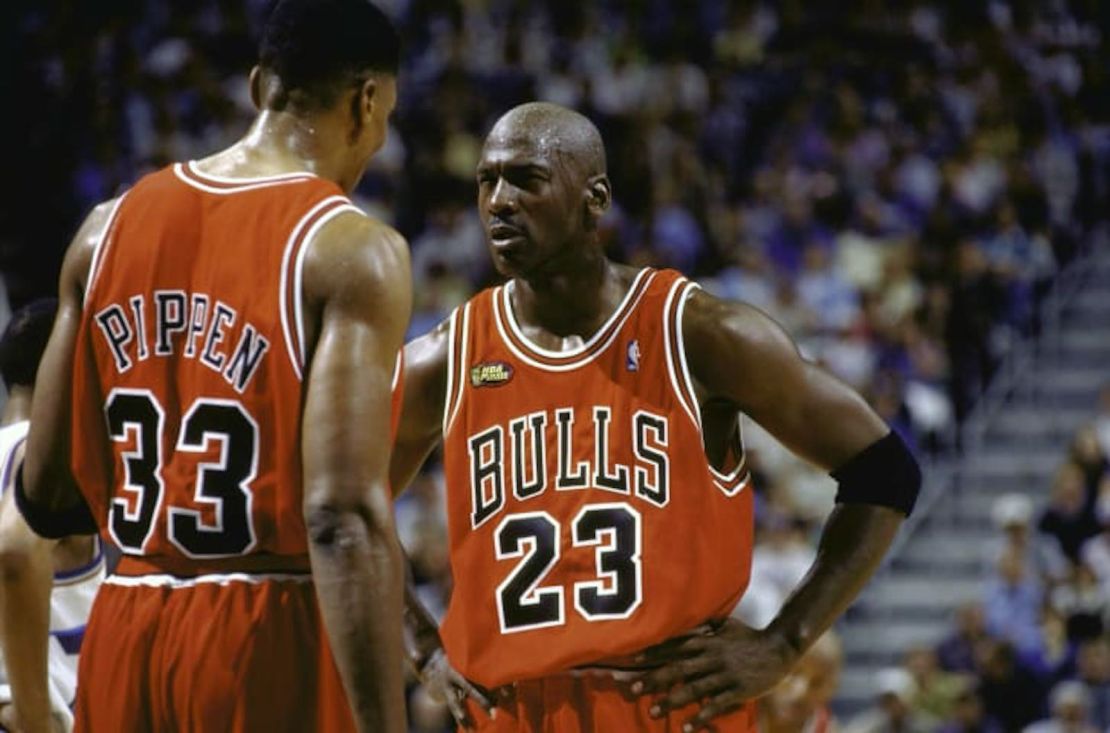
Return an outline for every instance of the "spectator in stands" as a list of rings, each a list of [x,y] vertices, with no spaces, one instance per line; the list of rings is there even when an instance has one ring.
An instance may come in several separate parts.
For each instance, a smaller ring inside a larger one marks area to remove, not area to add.
[[[1041,718],[1044,711],[1045,691],[1034,674],[1019,662],[1014,647],[1010,642],[992,640],[980,645],[977,651],[977,658],[981,671],[981,695],[987,715],[995,720],[1007,731],[1020,731],[1025,726]]]
[[[952,715],[959,695],[967,688],[968,680],[966,676],[945,671],[940,668],[935,651],[927,646],[914,646],[905,654],[905,668],[914,679],[916,690],[912,704],[913,711],[923,719],[929,719],[937,722],[946,720]]]
[[[1104,636],[1082,642],[1078,654],[1077,675],[1080,682],[1085,686],[1088,698],[1090,719],[1097,729],[1101,731],[1110,730],[1110,641]]]
[[[760,700],[759,709],[759,733],[827,733],[836,727],[829,705],[837,688],[843,655],[839,639],[833,631],[828,631],[807,652],[794,669],[774,690]]]
[[[1091,723],[1089,715],[1089,697],[1082,683],[1071,681],[1059,683],[1052,691],[1050,696],[1051,718],[1030,725],[1024,729],[1024,733],[1097,733],[1097,729]]]
[[[987,631],[982,605],[975,602],[962,605],[955,611],[955,629],[937,647],[937,657],[941,668],[949,672],[976,673],[978,669],[976,649],[991,638]]]
[[[1105,615],[1110,608],[1108,598],[1094,573],[1089,566],[1082,562],[1072,566],[1072,571],[1067,579],[1052,590],[1049,599],[1051,606],[1061,614],[1066,621],[1068,639],[1074,643],[1098,637],[1103,633]]]
[[[1040,614],[1038,646],[1019,652],[1019,663],[1039,679],[1046,689],[1056,682],[1074,676],[1078,646],[1068,638],[1067,620],[1062,613],[1050,605],[1046,605]]]
[[[816,554],[805,533],[805,523],[787,514],[780,509],[769,508],[761,519],[752,561],[749,587],[736,610],[736,616],[759,628],[764,627],[777,614],[785,600],[812,565]]]
[[[1080,550],[1080,561],[1093,572],[1103,590],[1104,596],[1110,599],[1110,474],[1106,474],[1100,480],[1094,507],[1095,518],[1103,531],[1084,542]]]
[[[874,706],[857,716],[845,726],[844,733],[928,733],[936,727],[929,720],[916,714],[912,708],[913,700],[917,690],[912,675],[903,668],[888,668],[880,671],[876,677],[877,698]]]
[[[986,544],[984,560],[986,568],[996,567],[998,561],[1007,550],[1012,550],[1023,557],[1027,566],[1033,569],[1035,576],[1044,584],[1048,585],[1064,579],[1071,571],[1070,564],[1054,539],[1033,530],[1032,523],[1034,508],[1033,501],[1025,494],[1011,493],[1000,496],[991,507],[991,517],[1000,534],[991,542]]]
[[[1100,394],[1099,405],[1099,412],[1094,422],[1095,429],[1102,452],[1105,456],[1110,456],[1110,381],[1102,387]]]
[[[965,678],[965,684],[956,697],[952,713],[945,724],[941,726],[938,733],[1004,733],[999,723],[986,715],[985,709],[979,693],[978,683],[970,678]]]
[[[1082,471],[1085,483],[1088,501],[1093,502],[1096,496],[1099,482],[1107,472],[1108,466],[1106,455],[1102,449],[1099,439],[1097,430],[1094,424],[1088,424],[1080,428],[1076,433],[1073,439],[1070,451],[1070,458]]]
[[[1081,466],[1070,460],[1062,464],[1055,474],[1048,505],[1038,523],[1038,530],[1056,539],[1062,551],[1072,563],[1079,561],[1079,549],[1085,541],[1099,532],[1100,528],[1094,516],[1093,502],[1088,502],[1085,472]]]
[[[984,606],[987,630],[994,636],[1012,642],[1020,652],[1035,652],[1041,646],[1041,635],[1039,622],[1044,595],[1043,588],[1027,566],[1023,555],[1015,548],[1008,548],[997,563],[997,573],[988,583],[984,596]]]

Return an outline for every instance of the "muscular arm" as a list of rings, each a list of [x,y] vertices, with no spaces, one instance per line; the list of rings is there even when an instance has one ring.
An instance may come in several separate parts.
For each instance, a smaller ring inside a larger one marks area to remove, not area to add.
[[[795,453],[827,471],[838,468],[889,432],[889,428],[858,394],[818,366],[803,359],[788,336],[768,316],[746,305],[725,302],[699,292],[688,303],[684,328],[687,355],[694,378],[710,398],[725,399],[750,416]],[[864,504],[839,504],[825,526],[814,565],[770,627],[799,656],[839,617],[877,567],[904,517],[892,509]]]
[[[684,724],[684,731],[705,729],[717,717],[770,691],[843,611],[878,566],[903,519],[902,514],[878,505],[840,504],[827,521],[813,566],[768,629],[755,630],[735,621],[664,642],[643,654],[645,663],[662,665],[632,684],[633,693],[671,692],[655,702],[649,713],[656,718],[700,700],[700,710]],[[855,464],[854,458],[887,435],[889,429],[856,393],[818,367],[804,360],[788,337],[770,318],[753,308],[697,293],[688,301],[683,327],[686,356],[702,400],[722,403],[748,414],[796,453],[828,471]]]
[[[83,501],[74,480],[69,463],[71,399],[72,386],[71,377],[75,345],[81,321],[84,289],[94,249],[108,224],[115,201],[110,201],[96,207],[81,226],[67,251],[60,276],[58,310],[53,329],[38,369],[23,474],[27,497],[31,503],[51,511],[63,511],[74,507]]]
[[[395,496],[407,488],[428,456],[441,439],[448,366],[449,322],[445,321],[430,332],[405,346],[404,401],[390,468],[390,480]]]
[[[315,347],[307,373],[306,398],[303,417],[304,509],[314,581],[325,627],[358,727],[364,731],[404,731],[401,623],[404,570],[393,522],[388,483],[392,371],[410,314],[411,296],[408,256],[404,240],[392,230],[353,213],[337,218],[312,241],[305,272],[305,300],[319,316]]]
[[[12,693],[15,729],[29,733],[54,731],[48,687],[48,671],[47,652],[49,632],[50,598],[53,580],[52,550],[56,542],[38,537],[31,531],[17,511],[9,491],[0,502],[0,650],[5,661]]]

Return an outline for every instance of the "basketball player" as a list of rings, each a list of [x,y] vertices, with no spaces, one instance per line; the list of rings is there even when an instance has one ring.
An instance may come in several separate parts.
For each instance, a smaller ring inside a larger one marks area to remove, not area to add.
[[[79,731],[404,730],[401,621],[403,573],[387,489],[392,400],[411,297],[406,243],[397,233],[354,208],[347,197],[384,139],[394,102],[400,43],[387,17],[365,0],[281,0],[266,23],[250,90],[260,113],[244,139],[207,159],[178,163],[144,178],[121,198],[98,207],[83,224],[63,263],[59,314],[41,368],[26,456],[16,494],[29,525],[46,536],[98,531],[124,554],[95,601],[84,642],[76,716]]]
[[[492,731],[675,731],[714,726],[719,732],[754,730],[753,700],[773,688],[852,600],[878,564],[917,494],[921,472],[903,444],[856,393],[802,357],[779,327],[757,309],[709,296],[677,272],[625,267],[606,261],[596,232],[612,197],[600,134],[586,118],[562,107],[533,103],[514,108],[498,121],[485,142],[477,172],[479,208],[495,266],[510,281],[477,295],[440,327],[406,348],[406,401],[391,473],[394,487],[402,487],[441,438],[447,483],[449,540],[455,586],[441,630],[447,659],[464,679],[499,692],[492,720],[470,705],[466,718]],[[739,412],[752,417],[799,454],[832,472],[840,484],[837,507],[828,520],[812,570],[767,630],[754,630],[727,618],[747,584],[752,540],[752,496],[740,435]],[[475,695],[456,677],[444,674],[436,630],[426,623],[415,631],[417,664],[436,659],[434,673],[457,694]],[[581,673],[582,667],[639,668],[630,681]]]
[[[42,539],[29,530],[11,501],[13,470],[22,458],[35,376],[57,309],[55,299],[37,301],[14,313],[0,340],[0,372],[9,395],[0,422],[0,645],[0,728],[29,732],[73,729],[72,705],[75,699],[78,655],[91,604],[104,574],[104,558],[96,538],[72,537],[58,541]]]

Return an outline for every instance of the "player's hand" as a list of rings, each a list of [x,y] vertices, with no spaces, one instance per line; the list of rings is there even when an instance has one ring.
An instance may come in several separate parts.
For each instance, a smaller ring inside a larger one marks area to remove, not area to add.
[[[17,718],[14,705],[7,703],[0,706],[0,730],[5,730],[11,733],[35,733],[40,730],[44,733],[61,733],[66,729],[63,723],[56,715],[52,715],[38,725],[21,725]]]
[[[445,703],[459,726],[468,730],[474,729],[475,725],[465,703],[467,697],[473,699],[491,718],[496,714],[489,695],[481,688],[468,680],[453,668],[442,648],[437,648],[419,672],[418,677],[432,698]]]
[[[797,660],[796,654],[781,636],[765,630],[756,630],[731,619],[716,627],[702,626],[690,634],[669,640],[647,650],[637,657],[637,663],[658,667],[639,676],[631,685],[632,693],[651,695],[665,693],[650,710],[652,717],[661,718],[671,711],[701,700],[700,711],[684,723],[683,732],[708,729],[713,719],[740,708],[745,702],[759,697],[770,691],[790,670]]]

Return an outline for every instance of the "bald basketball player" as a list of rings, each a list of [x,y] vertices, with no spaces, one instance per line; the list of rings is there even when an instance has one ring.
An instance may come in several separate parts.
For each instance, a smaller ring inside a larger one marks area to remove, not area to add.
[[[498,121],[485,142],[477,172],[479,209],[495,266],[509,282],[478,294],[434,331],[406,346],[406,398],[391,473],[394,487],[404,487],[433,447],[442,440],[454,589],[441,629],[412,608],[416,663],[452,698],[483,699],[478,687],[497,691],[494,717],[470,705],[457,713],[467,722],[487,731],[592,731],[755,730],[754,700],[774,687],[852,601],[879,563],[918,493],[921,472],[902,442],[858,394],[800,355],[792,341],[768,316],[749,306],[714,298],[675,271],[630,268],[605,259],[597,228],[612,199],[599,132],[584,116],[558,106],[534,103],[514,108]],[[826,524],[814,567],[768,628],[756,631],[728,617],[747,584],[752,540],[752,496],[740,433],[740,413],[750,416],[798,454],[829,471],[839,481],[838,504]],[[583,672],[600,668],[623,670],[622,680]]]
[[[394,230],[360,212],[347,197],[382,144],[396,98],[399,40],[389,19],[367,0],[280,0],[267,21],[250,86],[259,114],[243,140],[203,160],[177,163],[142,179],[122,197],[97,207],[78,231],[63,263],[58,316],[40,369],[24,465],[16,482],[17,505],[34,531],[48,537],[98,532],[121,549],[123,558],[96,598],[82,648],[76,717],[78,731],[259,731],[292,730],[399,732],[405,730],[401,632],[403,573],[387,486],[398,357],[411,306],[407,244]]]

